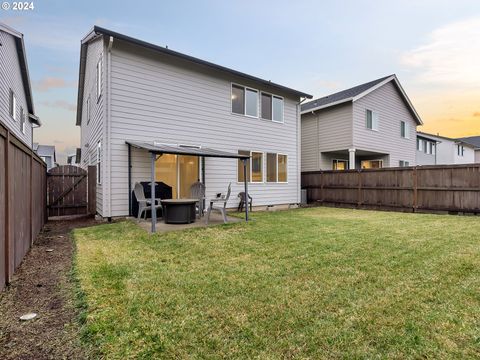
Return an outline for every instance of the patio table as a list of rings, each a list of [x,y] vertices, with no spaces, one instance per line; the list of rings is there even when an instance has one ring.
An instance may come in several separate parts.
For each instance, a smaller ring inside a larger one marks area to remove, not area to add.
[[[164,222],[168,224],[183,224],[195,222],[196,216],[196,203],[199,201],[196,199],[162,199],[161,203],[163,207],[163,214]]]

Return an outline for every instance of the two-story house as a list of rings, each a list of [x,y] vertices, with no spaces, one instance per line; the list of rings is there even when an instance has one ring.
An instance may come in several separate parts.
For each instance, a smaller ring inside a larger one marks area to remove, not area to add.
[[[474,148],[475,153],[474,160],[475,163],[480,163],[480,136],[472,136],[468,137],[465,137],[457,139],[460,140],[473,146]]]
[[[411,166],[415,165],[416,147],[416,128],[422,121],[395,75],[391,75],[302,104],[301,111],[301,145],[302,171],[327,170],[338,170],[368,168]]]
[[[57,163],[56,156],[56,150],[54,145],[42,145],[37,143],[33,143],[33,149],[42,160],[46,163],[47,167],[47,171],[54,167],[58,165]]]
[[[156,180],[171,186],[173,198],[189,197],[189,187],[199,179],[205,184],[207,198],[226,191],[228,184],[232,184],[232,196],[228,206],[232,207],[238,204],[237,193],[243,191],[244,172],[241,159],[221,158],[223,152],[249,157],[247,176],[249,191],[257,206],[300,203],[300,101],[309,95],[275,83],[99,27],[95,27],[81,42],[78,102],[76,124],[81,127],[81,147],[79,163],[83,166],[97,165],[97,213],[104,217],[125,216],[131,212],[130,195],[134,183],[150,180],[153,172]],[[151,154],[161,149],[162,155],[155,158],[152,167]]]
[[[466,164],[475,162],[475,145],[462,139],[456,139],[438,135],[430,134],[422,132],[417,132],[417,165],[432,165],[432,158],[436,159],[434,165]],[[430,143],[436,142],[434,153],[432,154]]]
[[[0,123],[4,125],[12,133],[29,147],[32,148],[33,144],[33,126],[40,126],[40,119],[35,115],[33,103],[31,87],[28,69],[23,34],[0,22]]]

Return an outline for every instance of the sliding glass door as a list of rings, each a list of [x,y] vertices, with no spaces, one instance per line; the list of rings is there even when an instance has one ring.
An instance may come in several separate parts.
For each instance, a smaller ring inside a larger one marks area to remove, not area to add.
[[[200,165],[199,157],[195,156],[181,155],[163,154],[156,162],[156,181],[160,181],[172,187],[172,198],[190,198],[190,188],[192,184],[199,180],[199,163]]]

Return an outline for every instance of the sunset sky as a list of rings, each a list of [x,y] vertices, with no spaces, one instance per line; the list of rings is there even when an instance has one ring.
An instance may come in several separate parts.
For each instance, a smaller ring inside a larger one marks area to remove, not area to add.
[[[419,130],[453,137],[480,135],[480,1],[417,0],[413,1],[220,1],[72,1],[34,0],[34,10],[19,12],[0,10],[0,20],[24,33],[36,111],[44,125],[34,131],[35,141],[56,146],[59,163],[64,163],[66,154],[72,153],[79,144],[79,128],[75,126],[75,120],[80,40],[95,24],[179,51],[310,93],[318,97],[393,73],[397,75],[425,124]]]

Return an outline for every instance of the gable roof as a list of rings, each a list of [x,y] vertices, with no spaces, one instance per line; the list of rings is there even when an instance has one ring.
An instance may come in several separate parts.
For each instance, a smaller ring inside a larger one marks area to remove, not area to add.
[[[36,123],[39,127],[41,124],[40,120],[35,114],[32,96],[31,85],[29,75],[28,67],[24,42],[23,34],[10,27],[5,24],[0,22],[0,31],[3,31],[13,36],[14,38],[19,61],[22,78],[23,85],[26,97],[26,98],[30,121]]]
[[[80,62],[79,87],[79,91],[77,101],[77,118],[76,125],[81,125],[81,115],[82,109],[81,105],[83,101],[83,95],[84,71],[86,59],[86,48],[90,40],[97,35],[104,35],[143,47],[163,54],[178,58],[202,66],[257,82],[270,87],[275,88],[284,92],[292,94],[299,97],[304,97],[309,99],[313,98],[313,96],[273,82],[250,75],[245,73],[210,62],[163,47],[150,43],[125,35],[98,26],[94,26],[93,30],[82,40]]]
[[[456,144],[462,144],[468,147],[473,148],[476,146],[470,142],[464,140],[464,138],[450,138],[445,136],[432,134],[419,131],[417,131],[417,137],[422,137],[427,138],[432,140],[436,140],[440,139],[450,141],[455,143]]]
[[[393,81],[402,96],[402,97],[418,125],[422,125],[423,123],[397,78],[395,74],[394,74],[355,86],[351,88],[316,99],[306,103],[301,106],[301,114],[319,110],[347,102],[353,102],[362,98],[371,92],[388,83]]]
[[[480,149],[480,136],[472,136],[470,137],[465,137],[457,139],[460,140],[466,143],[468,143],[472,145],[477,149]]]
[[[56,161],[56,153],[55,146],[53,145],[42,145],[37,143],[33,143],[33,149],[37,154],[39,156],[49,156],[53,157],[53,160]]]

